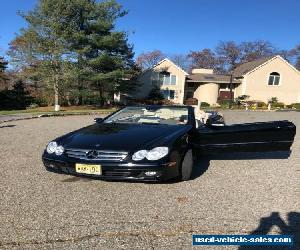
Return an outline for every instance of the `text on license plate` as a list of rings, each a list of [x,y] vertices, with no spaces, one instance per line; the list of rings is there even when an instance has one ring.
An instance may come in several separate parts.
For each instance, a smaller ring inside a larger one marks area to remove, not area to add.
[[[102,174],[102,170],[100,165],[96,165],[82,164],[76,163],[76,167],[75,165],[76,171],[78,173],[90,174],[95,175],[100,175]]]

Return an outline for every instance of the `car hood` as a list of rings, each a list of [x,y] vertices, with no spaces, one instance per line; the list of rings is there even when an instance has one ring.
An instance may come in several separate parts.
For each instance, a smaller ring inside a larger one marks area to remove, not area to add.
[[[67,148],[90,149],[108,150],[133,151],[140,149],[151,149],[152,147],[164,145],[177,138],[192,128],[188,125],[167,125],[157,124],[153,125],[149,124],[121,124],[113,123],[115,124],[96,123],[96,124],[86,127],[62,137],[57,142]]]

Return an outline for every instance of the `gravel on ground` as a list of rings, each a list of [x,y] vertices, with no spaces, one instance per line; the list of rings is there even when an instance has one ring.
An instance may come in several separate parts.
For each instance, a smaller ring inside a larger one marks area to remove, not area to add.
[[[93,123],[94,116],[51,117],[2,123],[0,129],[0,249],[171,249],[192,249],[192,234],[248,234],[257,229],[272,233],[294,234],[299,240],[300,220],[300,145],[299,135],[296,136],[291,156],[287,159],[223,160],[211,160],[206,162],[208,168],[201,176],[186,182],[154,184],[103,181],[52,173],[45,171],[41,159],[42,152],[49,141],[65,133]],[[224,115],[227,123],[236,123],[275,120],[291,120],[300,128],[300,112],[260,112],[226,111]],[[216,246],[202,249],[245,249],[234,246],[223,247]],[[198,167],[205,162],[197,162]]]

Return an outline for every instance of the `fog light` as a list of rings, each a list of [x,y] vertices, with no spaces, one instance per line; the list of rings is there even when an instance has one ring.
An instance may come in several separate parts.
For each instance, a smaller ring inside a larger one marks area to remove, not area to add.
[[[153,176],[157,174],[157,172],[153,171],[152,171],[145,172],[145,175],[148,176]]]

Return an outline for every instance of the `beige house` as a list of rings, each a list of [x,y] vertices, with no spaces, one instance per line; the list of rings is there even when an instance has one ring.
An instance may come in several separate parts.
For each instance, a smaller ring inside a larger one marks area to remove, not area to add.
[[[300,72],[280,56],[276,56],[268,57],[242,64],[235,69],[232,75],[228,75],[214,74],[213,69],[195,69],[189,74],[168,59],[163,60],[153,67],[146,70],[141,74],[140,79],[141,85],[133,94],[134,98],[146,98],[154,86],[159,86],[166,99],[172,100],[174,103],[183,104],[185,100],[192,97],[197,99],[201,102],[206,102],[212,105],[216,105],[219,100],[226,99],[230,99],[230,82],[232,82],[233,92],[233,98],[243,95],[250,95],[250,100],[254,100],[266,102],[272,97],[277,97],[279,101],[288,104],[300,102]]]

